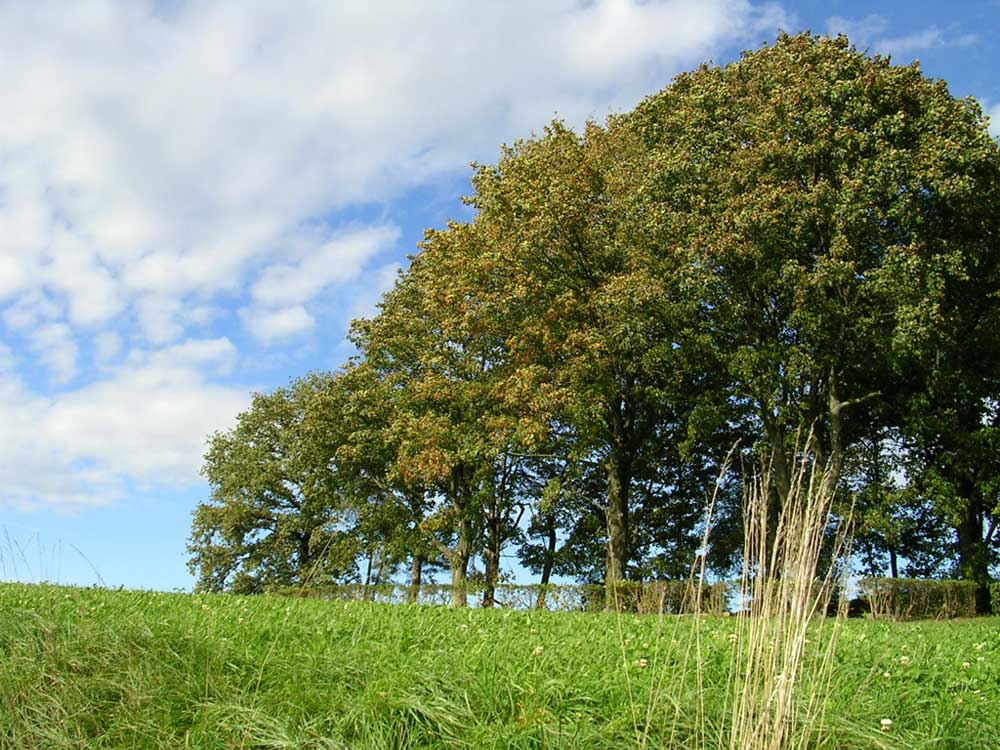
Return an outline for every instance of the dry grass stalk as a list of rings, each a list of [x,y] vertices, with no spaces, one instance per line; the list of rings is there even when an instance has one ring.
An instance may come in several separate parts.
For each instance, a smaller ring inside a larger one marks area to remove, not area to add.
[[[788,750],[806,747],[821,735],[831,676],[835,646],[843,611],[835,618],[824,617],[834,589],[833,566],[819,579],[834,493],[829,475],[803,458],[794,467],[792,489],[779,511],[774,514],[768,474],[751,484],[746,493],[744,515],[744,563],[740,589],[741,601],[749,604],[737,624],[730,692],[729,750]],[[847,547],[844,535],[838,531],[830,559],[839,560]],[[798,455],[809,456],[808,446]]]

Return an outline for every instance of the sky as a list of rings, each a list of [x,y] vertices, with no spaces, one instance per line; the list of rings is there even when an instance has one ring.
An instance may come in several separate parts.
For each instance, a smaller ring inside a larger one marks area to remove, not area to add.
[[[303,2],[19,1],[0,4],[0,360],[0,579],[166,590],[191,588],[185,549],[193,508],[210,493],[199,473],[208,435],[232,427],[254,392],[267,391],[309,371],[336,369],[353,351],[344,334],[352,318],[371,314],[427,228],[469,217],[458,198],[469,191],[470,162],[495,162],[500,144],[537,133],[556,116],[574,126],[629,109],[679,74],[709,60],[721,64],[786,32],[845,33],[856,46],[906,65],[918,58],[926,75],[947,80],[953,96],[975,96],[993,117],[991,131],[1000,138],[1000,0],[853,2],[722,0],[578,0]]]

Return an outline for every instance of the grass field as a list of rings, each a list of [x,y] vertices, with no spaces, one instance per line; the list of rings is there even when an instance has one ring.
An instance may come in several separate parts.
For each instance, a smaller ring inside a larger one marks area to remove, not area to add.
[[[21,750],[65,748],[553,748],[715,747],[725,725],[736,618],[702,619],[696,630],[693,618],[573,613],[455,610],[313,600],[75,589],[44,585],[0,584],[0,747]],[[897,624],[855,619],[843,624],[831,675],[822,748],[1000,749],[1000,619]]]

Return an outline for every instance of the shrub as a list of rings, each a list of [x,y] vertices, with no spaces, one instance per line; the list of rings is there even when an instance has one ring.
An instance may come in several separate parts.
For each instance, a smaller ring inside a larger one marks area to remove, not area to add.
[[[976,615],[976,605],[975,598],[977,586],[975,582],[959,580],[934,580],[879,578],[865,578],[858,582],[863,598],[868,599],[873,617],[897,620],[926,619],[948,619],[962,617],[972,617]]]
[[[536,585],[501,584],[496,587],[495,598],[499,607],[523,610],[541,608],[553,611],[600,611],[605,609],[605,588],[602,584],[579,585]],[[415,593],[408,584],[385,584],[365,586],[361,584],[331,584],[311,587],[276,587],[268,590],[269,594],[298,597],[349,600],[364,600],[397,604],[410,603],[445,605],[450,601],[451,586],[447,584],[424,584]],[[693,612],[696,608],[697,583],[685,581],[622,581],[615,585],[615,600],[618,610],[643,614],[679,614]],[[701,613],[722,615],[726,612],[731,584],[718,582],[701,586],[701,602],[697,608]],[[478,606],[482,587],[470,581],[467,589],[471,606]]]

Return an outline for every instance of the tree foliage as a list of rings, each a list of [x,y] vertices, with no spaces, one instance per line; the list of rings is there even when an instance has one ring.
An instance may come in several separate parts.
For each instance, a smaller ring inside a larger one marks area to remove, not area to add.
[[[933,574],[952,564],[985,591],[999,539],[997,440],[1000,364],[1000,152],[975,101],[956,99],[917,68],[858,53],[845,37],[785,36],[725,67],[702,66],[623,114],[575,132],[560,122],[502,149],[497,164],[474,166],[471,221],[431,231],[374,316],[353,325],[359,359],[336,376],[311,378],[256,401],[233,432],[214,436],[205,463],[214,496],[196,514],[192,561],[208,587],[252,587],[281,575],[301,578],[304,560],[314,564],[318,544],[345,551],[338,529],[352,528],[354,543],[392,567],[406,560],[447,562],[459,606],[471,567],[482,557],[490,606],[504,548],[518,547],[521,563],[547,580],[555,573],[593,580],[682,577],[699,543],[704,509],[721,475],[717,532],[707,559],[721,573],[738,560],[740,483],[723,461],[737,443],[736,466],[772,466],[774,507],[789,500],[789,466],[801,458],[826,466],[847,507],[854,501],[865,565]],[[328,576],[352,571],[349,551],[323,558]],[[810,431],[811,456],[796,457]]]

